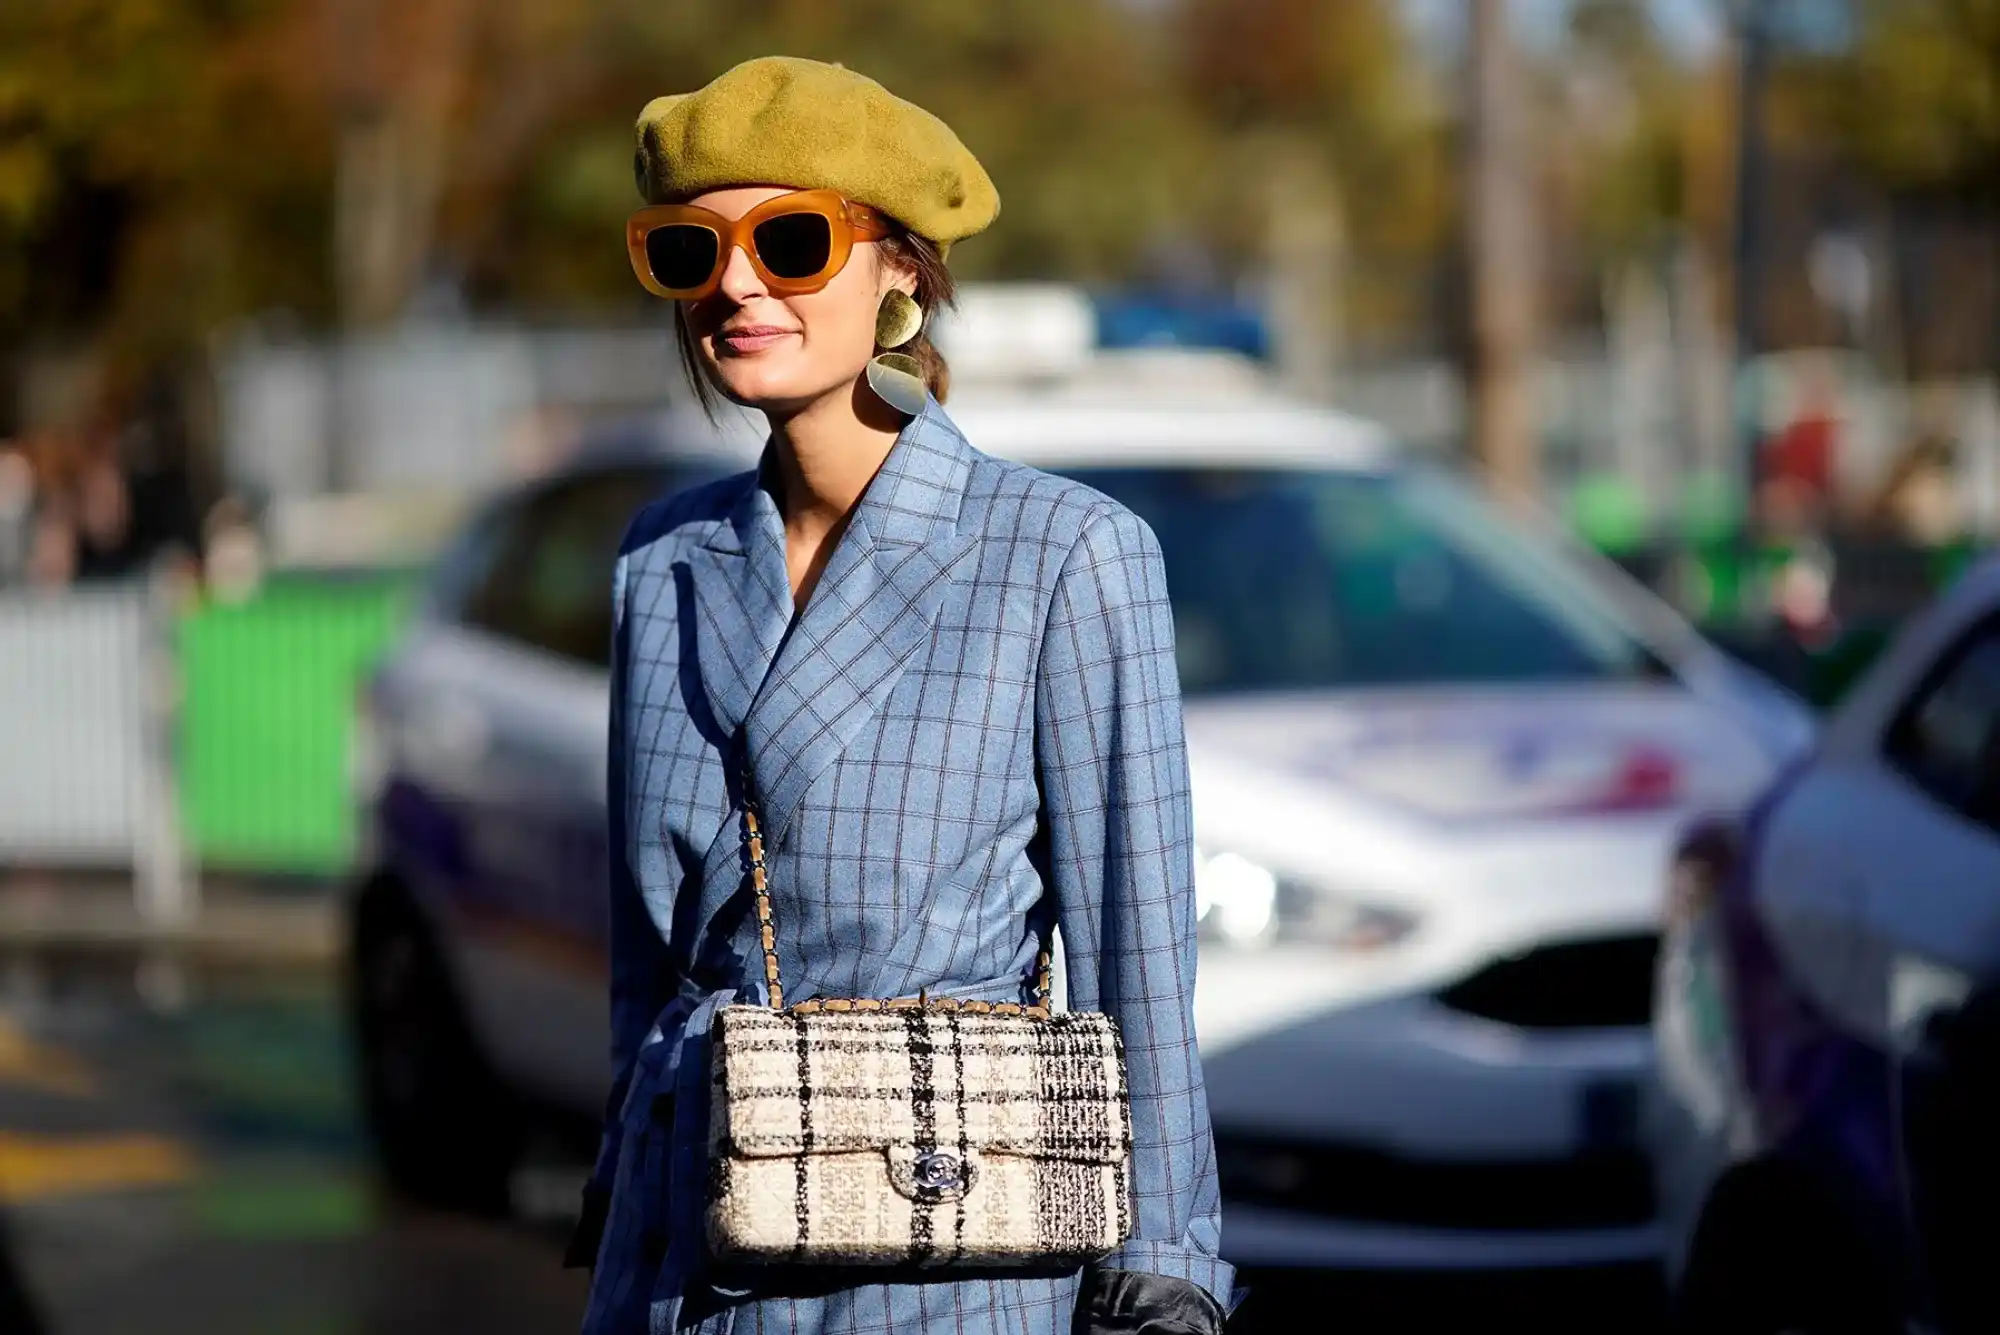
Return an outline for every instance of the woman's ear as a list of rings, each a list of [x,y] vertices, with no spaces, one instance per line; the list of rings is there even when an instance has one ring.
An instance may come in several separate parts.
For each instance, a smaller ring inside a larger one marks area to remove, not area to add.
[[[915,269],[902,261],[886,249],[877,247],[878,299],[891,290],[901,290],[906,295],[914,297],[917,285],[917,275]]]

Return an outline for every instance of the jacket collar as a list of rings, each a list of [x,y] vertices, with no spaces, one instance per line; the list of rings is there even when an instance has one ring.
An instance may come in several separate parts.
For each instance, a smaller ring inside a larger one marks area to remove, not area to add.
[[[907,423],[858,503],[854,519],[866,521],[878,541],[894,544],[915,544],[953,534],[975,451],[933,397],[922,412]],[[782,520],[769,490],[763,484],[773,447],[767,442],[757,468],[742,475],[723,522],[712,527],[702,545],[720,555],[759,555],[775,541],[779,557],[783,556]],[[786,580],[786,601],[791,600]]]
[[[934,399],[904,428],[856,507],[803,612],[794,618],[781,517],[759,474],[747,474],[727,516],[690,557],[699,617],[693,633],[703,687],[721,730],[742,742],[732,766],[747,758],[771,847],[779,846],[807,789],[879,711],[930,633],[970,544],[956,526],[975,453]],[[701,920],[707,922],[735,888],[731,877],[709,875]],[[734,822],[719,832],[712,857],[734,852]]]

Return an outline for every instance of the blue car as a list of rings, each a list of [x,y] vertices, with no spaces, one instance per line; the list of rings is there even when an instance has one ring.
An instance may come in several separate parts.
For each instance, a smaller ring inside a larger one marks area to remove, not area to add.
[[[1675,864],[1655,996],[1657,1068],[1650,1131],[1669,1249],[1668,1267],[1681,1327],[1696,1332],[2000,1332],[2000,1281],[1989,1271],[2000,1237],[2000,829],[2000,563],[1987,562],[1909,626],[1831,718],[1814,753],[1788,770],[1742,819],[1705,821],[1683,841]]]

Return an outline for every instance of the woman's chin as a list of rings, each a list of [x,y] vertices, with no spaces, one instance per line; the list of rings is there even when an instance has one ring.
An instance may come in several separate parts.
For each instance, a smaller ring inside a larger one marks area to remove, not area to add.
[[[800,368],[758,364],[752,359],[726,361],[716,367],[714,379],[724,396],[740,406],[754,410],[775,411],[797,408],[815,401],[840,388],[843,382],[826,376],[802,373]]]

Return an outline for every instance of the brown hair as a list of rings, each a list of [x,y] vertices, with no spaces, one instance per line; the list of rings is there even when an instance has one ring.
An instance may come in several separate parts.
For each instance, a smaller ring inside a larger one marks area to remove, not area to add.
[[[918,360],[926,386],[940,403],[946,400],[951,383],[947,362],[930,338],[929,325],[935,314],[956,304],[956,285],[937,244],[891,220],[891,234],[878,243],[880,262],[908,269],[915,277],[914,298],[925,314],[925,328],[910,342],[895,350]],[[713,420],[718,406],[717,390],[709,380],[695,337],[687,324],[685,306],[675,302],[674,325],[677,346],[684,374],[703,412]]]

